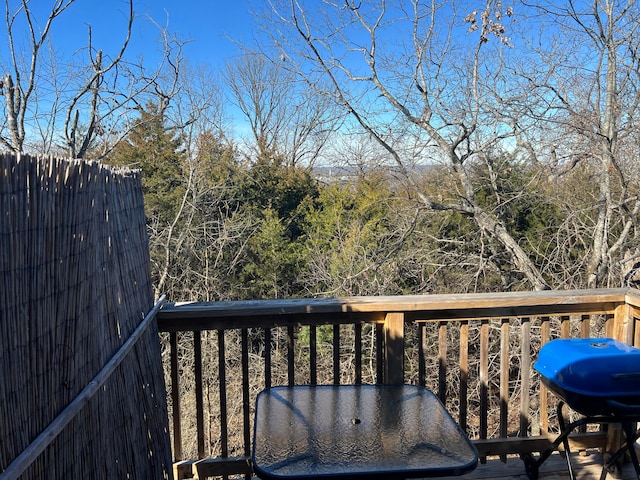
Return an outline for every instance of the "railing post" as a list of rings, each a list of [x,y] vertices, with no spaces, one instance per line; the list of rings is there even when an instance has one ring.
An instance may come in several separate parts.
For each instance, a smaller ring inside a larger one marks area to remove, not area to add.
[[[387,313],[385,317],[384,328],[384,383],[391,384],[404,384],[404,313]]]
[[[613,337],[622,342],[633,345],[634,339],[634,335],[633,328],[634,324],[632,316],[632,308],[626,303],[616,305],[614,316]]]

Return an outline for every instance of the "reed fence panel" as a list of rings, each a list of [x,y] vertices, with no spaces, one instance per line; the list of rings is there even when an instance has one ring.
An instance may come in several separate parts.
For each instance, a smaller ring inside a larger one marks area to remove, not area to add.
[[[0,479],[10,478],[17,461],[32,443],[89,384],[133,333],[154,305],[140,174],[136,172],[109,169],[100,163],[4,154],[0,158],[0,366]],[[28,461],[21,478],[105,478],[171,478],[172,463],[157,325],[153,320],[121,364],[40,454]]]

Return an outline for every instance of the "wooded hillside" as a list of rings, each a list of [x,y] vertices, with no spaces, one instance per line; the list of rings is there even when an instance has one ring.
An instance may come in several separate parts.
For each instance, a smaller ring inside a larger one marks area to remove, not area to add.
[[[72,0],[54,5],[48,17],[25,3],[7,6],[7,37],[12,40],[23,22],[32,35],[26,43],[9,42],[2,87],[6,119],[0,127],[0,143],[13,152],[58,153],[142,169],[156,292],[177,301],[339,295],[528,290],[627,286],[635,283],[640,252],[636,225],[640,203],[638,180],[639,35],[640,7],[636,2],[568,3],[447,2],[312,2],[281,0],[253,5],[261,31],[221,72],[190,64],[181,51],[186,42],[159,27],[161,56],[156,64],[128,57],[129,37],[137,20],[130,0],[127,33],[118,52],[107,54],[90,39],[57,82],[66,88],[52,88],[46,69],[64,64],[64,57],[42,47],[50,41],[49,28],[75,6]],[[318,173],[319,167],[347,173],[332,178]],[[39,28],[33,15],[43,17]]]

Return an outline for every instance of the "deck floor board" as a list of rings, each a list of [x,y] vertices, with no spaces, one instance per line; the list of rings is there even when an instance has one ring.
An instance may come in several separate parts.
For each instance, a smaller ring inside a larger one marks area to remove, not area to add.
[[[457,479],[462,480],[511,479],[528,480],[523,463],[518,457],[512,457],[505,464],[498,459],[490,459],[484,464],[479,463],[477,468],[473,472],[457,477],[433,477],[427,480],[452,480]],[[600,480],[602,471],[601,455],[595,451],[587,454],[572,454],[572,462],[576,475],[576,480]],[[569,480],[569,474],[565,459],[558,453],[554,453],[540,466],[539,475],[539,480]],[[624,464],[621,478],[616,480],[637,480],[633,466],[629,464]],[[607,475],[605,480],[615,480],[613,476]],[[261,480],[257,477],[252,478],[256,480]]]
[[[498,459],[491,459],[477,467],[473,472],[456,478],[463,480],[503,479],[518,479],[527,480],[524,464],[518,457],[512,457],[505,464]],[[596,452],[590,452],[586,454],[572,454],[572,462],[576,475],[576,480],[595,480],[601,478],[602,468],[602,459],[600,454]],[[569,480],[569,474],[565,459],[560,453],[554,453],[540,466],[539,479],[543,480]],[[624,464],[622,471],[622,480],[633,480],[637,479],[632,464]],[[613,480],[613,476],[607,475],[607,480]],[[443,479],[448,477],[438,477]]]

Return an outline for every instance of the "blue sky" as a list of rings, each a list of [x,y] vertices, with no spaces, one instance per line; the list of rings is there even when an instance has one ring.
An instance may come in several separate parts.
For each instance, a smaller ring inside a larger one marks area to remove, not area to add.
[[[146,17],[151,16],[160,26],[167,26],[170,32],[178,34],[182,39],[190,41],[183,51],[192,64],[208,64],[215,68],[222,65],[232,58],[237,51],[233,41],[250,41],[255,32],[253,19],[250,13],[254,0],[135,0],[134,5],[136,17],[129,55],[142,55],[146,58],[154,56],[156,49],[157,31]],[[91,24],[95,43],[95,47],[114,51],[124,37],[128,10],[128,2],[121,0],[76,0],[76,2],[56,20],[55,28],[51,31],[51,39],[58,48],[73,47],[78,48],[86,44],[87,34],[87,25]],[[47,1],[31,2],[38,19],[45,19],[51,2]]]
[[[154,21],[187,43],[182,50],[183,56],[192,67],[207,65],[214,75],[221,71],[241,53],[238,42],[251,43],[258,32],[251,10],[265,5],[265,0],[134,0],[135,17],[131,40],[126,53],[127,62],[136,63],[142,58],[142,63],[152,70],[158,65],[161,50],[159,30]],[[126,35],[129,7],[128,0],[75,0],[72,5],[54,20],[44,49],[54,48],[53,63],[57,71],[62,71],[73,63],[86,64],[86,60],[89,24],[92,32],[93,51],[102,50],[105,62],[118,54]],[[28,37],[28,32],[24,15],[20,14],[17,18],[13,31],[18,63],[26,67],[29,63],[32,49]],[[29,6],[37,29],[42,29],[51,11],[52,5],[60,0],[31,0]],[[3,11],[0,21],[0,74],[4,71],[13,71]],[[46,76],[54,72],[47,63],[48,54],[40,55],[40,75]],[[242,119],[231,105],[226,105],[237,129],[241,127]],[[38,104],[46,103],[49,85],[45,80],[39,93]],[[22,0],[9,0],[10,14],[18,11]],[[59,78],[72,78],[68,72]]]

